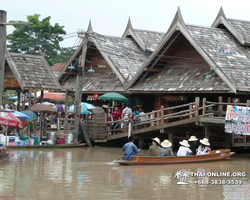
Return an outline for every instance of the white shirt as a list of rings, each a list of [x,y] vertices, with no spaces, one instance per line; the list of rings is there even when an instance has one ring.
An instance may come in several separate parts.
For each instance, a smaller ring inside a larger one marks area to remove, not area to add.
[[[186,156],[188,152],[189,153],[193,153],[192,152],[188,147],[180,146],[178,152],[177,151],[177,156]]]
[[[123,110],[122,114],[123,112],[124,116],[124,120],[128,119],[126,120],[128,120],[130,114],[132,114],[132,109],[127,107]]]
[[[209,153],[207,153],[207,149],[205,146],[202,150],[202,146],[200,145],[197,150],[196,156],[197,155],[204,155]]]

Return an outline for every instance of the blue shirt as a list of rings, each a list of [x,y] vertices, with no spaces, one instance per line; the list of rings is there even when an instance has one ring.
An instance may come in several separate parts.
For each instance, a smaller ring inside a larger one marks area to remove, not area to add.
[[[129,142],[127,143],[123,146],[122,151],[124,151],[124,155],[121,157],[127,160],[131,160],[133,155],[137,155],[135,154],[139,151],[135,144],[131,143],[133,142]]]

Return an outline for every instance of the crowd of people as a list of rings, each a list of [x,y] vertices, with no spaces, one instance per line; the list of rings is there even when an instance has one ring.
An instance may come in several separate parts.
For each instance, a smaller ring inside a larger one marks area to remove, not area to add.
[[[124,132],[128,132],[128,128],[130,120],[133,120],[133,123],[136,123],[148,120],[149,118],[149,116],[144,113],[142,108],[141,106],[137,106],[135,110],[133,112],[130,104],[125,105],[127,106],[124,105],[120,107],[120,109],[116,106],[113,111],[109,108],[107,111],[105,119],[106,125],[106,131],[108,136],[114,134],[118,133],[117,129],[120,127],[120,128],[124,128]]]
[[[199,140],[199,145],[198,142],[198,138],[195,136],[191,136],[188,140],[184,140],[180,142],[179,141],[180,146],[177,152],[177,156],[201,155],[209,154],[211,150],[209,147],[210,145],[209,140],[206,138]],[[172,146],[172,144],[169,140],[165,139],[162,143],[159,138],[155,137],[156,138],[152,138],[152,144],[149,148],[148,152],[149,156],[174,156],[171,146]],[[136,145],[134,144],[134,140],[133,136],[128,137],[129,142],[124,145],[122,149],[123,152],[124,150],[124,156],[123,154],[122,158],[127,160],[131,160],[133,155],[137,155],[141,150],[142,149],[138,149]]]

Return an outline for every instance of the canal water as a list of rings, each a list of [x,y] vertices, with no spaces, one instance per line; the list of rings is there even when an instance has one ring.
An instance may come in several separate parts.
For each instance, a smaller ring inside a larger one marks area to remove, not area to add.
[[[122,152],[120,148],[113,148],[95,147],[91,148],[85,147],[83,148],[61,149],[27,150],[11,150],[9,159],[0,162],[0,200],[14,200],[18,199],[31,200],[55,199],[66,200],[75,199],[98,200],[141,200],[152,199],[163,200],[167,199],[180,200],[191,200],[250,199],[250,164],[249,155],[246,154],[236,155],[224,161],[205,163],[169,165],[135,166],[121,166],[110,162],[121,156]],[[180,174],[180,170],[184,170],[189,173],[185,180],[180,180],[180,176],[176,176],[177,170]],[[224,175],[229,171],[233,177],[217,177],[220,175]],[[147,155],[147,151],[143,150],[141,154]],[[197,177],[200,173],[206,176]],[[187,184],[180,185],[180,181]],[[191,172],[196,174],[191,176]]]

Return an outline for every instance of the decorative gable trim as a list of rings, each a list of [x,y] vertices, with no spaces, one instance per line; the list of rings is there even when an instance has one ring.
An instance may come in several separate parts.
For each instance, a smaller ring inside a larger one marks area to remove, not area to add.
[[[246,45],[245,39],[239,34],[235,28],[231,25],[227,19],[227,18],[224,13],[223,8],[221,7],[219,12],[214,22],[213,21],[212,27],[216,28],[221,24],[223,24],[231,33],[242,45]]]

